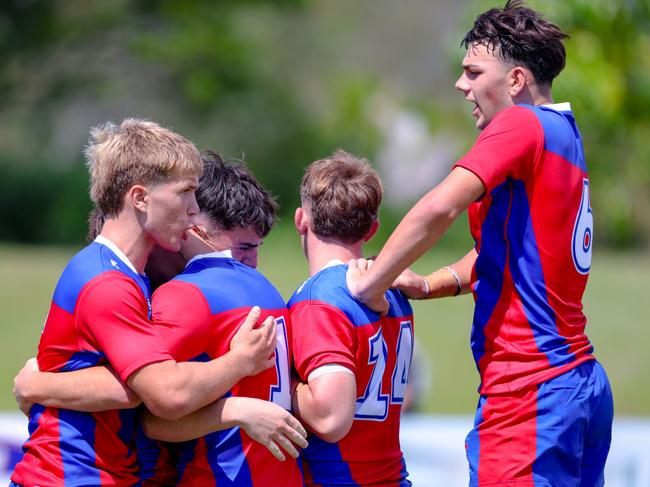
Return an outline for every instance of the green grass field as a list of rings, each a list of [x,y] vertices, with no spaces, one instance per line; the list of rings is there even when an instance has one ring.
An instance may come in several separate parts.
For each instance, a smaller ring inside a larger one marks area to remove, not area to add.
[[[645,354],[650,340],[649,313],[650,309],[647,291],[650,287],[650,257],[646,254],[609,254],[596,251],[585,301],[585,309],[589,320],[588,333],[596,349],[596,354],[607,370],[614,390],[617,415],[650,415],[650,390],[647,377],[650,361]],[[41,328],[47,312],[54,285],[66,262],[77,249],[0,245],[0,303],[3,319],[0,344],[0,409],[11,410],[15,408],[11,391],[13,377],[25,360],[36,353]],[[432,381],[422,404],[424,412],[472,414],[476,404],[478,379],[469,348],[469,340],[473,303],[470,296],[433,301],[414,302],[417,343],[426,358]],[[260,269],[273,281],[287,299],[295,287],[306,278],[307,268],[295,233],[285,224],[275,229],[261,248]],[[456,252],[447,247],[433,251],[416,263],[415,270],[424,272],[456,260],[467,250],[464,246]]]

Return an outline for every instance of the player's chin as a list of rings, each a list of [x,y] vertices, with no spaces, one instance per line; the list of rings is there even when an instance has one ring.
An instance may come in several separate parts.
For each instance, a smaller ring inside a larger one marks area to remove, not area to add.
[[[180,235],[165,239],[165,241],[157,241],[157,245],[163,249],[173,253],[179,252],[181,248],[181,244],[182,234],[178,234]]]

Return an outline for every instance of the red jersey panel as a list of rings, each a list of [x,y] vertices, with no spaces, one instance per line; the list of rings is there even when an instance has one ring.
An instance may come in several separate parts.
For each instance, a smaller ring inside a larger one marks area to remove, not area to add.
[[[153,295],[154,320],[176,361],[211,360],[229,352],[231,340],[252,307],[256,305],[262,308],[262,320],[270,315],[274,317],[278,331],[278,343],[276,349],[276,366],[257,375],[245,378],[232,388],[228,395],[251,397],[275,402],[287,410],[291,409],[289,366],[291,362],[290,349],[291,331],[285,302],[279,293],[265,277],[255,270],[222,253],[212,253],[192,260],[182,274],[159,288]],[[290,458],[283,462],[276,460],[266,448],[253,440],[239,426],[227,430],[213,433],[199,439],[171,446],[177,459],[178,486],[212,486],[265,487],[279,486],[297,487],[304,485],[298,463]],[[142,458],[155,459],[156,455],[140,453]],[[145,464],[144,471],[152,471]]]
[[[149,291],[147,279],[137,274],[108,247],[95,241],[80,252],[70,261],[58,282],[41,338],[37,356],[40,369],[44,371],[71,371],[109,362],[124,381],[141,366],[171,358],[149,321]],[[45,407],[35,404],[30,413],[29,430],[30,436],[23,448],[24,454],[11,477],[14,482],[25,487],[40,486],[127,486],[138,482],[137,460],[134,450],[135,410],[114,410],[98,413],[86,413]]]
[[[579,132],[567,103],[555,107],[519,105],[500,112],[481,133],[474,146],[456,165],[470,170],[482,180],[486,190],[482,198],[469,207],[469,220],[478,255],[472,274],[472,289],[476,303],[472,334],[472,349],[481,378],[480,394],[495,394],[519,390],[548,380],[593,358],[593,349],[585,333],[586,318],[583,313],[582,298],[590,269],[593,222],[589,198],[589,181]]]
[[[384,318],[350,297],[345,278],[347,266],[338,265],[326,268],[312,277],[296,291],[289,302],[290,313],[293,329],[293,347],[295,367],[303,382],[315,368],[329,364],[341,364],[354,372],[357,386],[357,399],[354,422],[349,433],[337,443],[329,443],[312,434],[308,440],[310,445],[301,453],[306,485],[345,485],[410,486],[399,442],[399,430],[401,409],[407,384],[413,345],[413,320],[411,306],[401,293],[391,290],[387,294],[391,307]]]

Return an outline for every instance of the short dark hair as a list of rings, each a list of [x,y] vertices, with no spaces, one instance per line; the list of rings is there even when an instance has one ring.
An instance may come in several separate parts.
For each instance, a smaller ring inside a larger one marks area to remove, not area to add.
[[[379,208],[383,195],[383,188],[379,176],[366,159],[359,158],[343,150],[338,150],[328,158],[315,161],[307,167],[300,188],[302,204],[308,206],[311,215],[312,231],[321,238],[330,238],[348,244],[353,244],[363,239],[377,219]]]
[[[538,12],[524,6],[522,0],[509,0],[502,9],[494,8],[481,14],[476,18],[473,28],[466,34],[461,43],[466,49],[476,44],[484,45],[490,50],[496,50],[497,55],[505,62],[523,66],[530,70],[538,83],[550,85],[555,77],[561,72],[565,65],[566,57],[564,42],[569,36],[556,25],[548,21]]]
[[[234,228],[245,228],[253,231],[262,238],[267,236],[276,220],[277,203],[271,193],[263,188],[249,170],[241,163],[225,163],[218,153],[211,151],[205,151],[200,155],[203,162],[203,173],[199,180],[199,185],[196,191],[197,203],[201,212],[205,214],[222,230],[230,230]]]

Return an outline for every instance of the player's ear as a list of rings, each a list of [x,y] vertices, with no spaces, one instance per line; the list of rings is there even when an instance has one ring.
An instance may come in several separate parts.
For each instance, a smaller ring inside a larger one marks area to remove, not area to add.
[[[512,98],[515,98],[520,95],[525,88],[529,79],[533,75],[528,70],[520,66],[516,66],[510,71],[509,80],[509,93]]]
[[[367,233],[364,237],[364,242],[368,241],[374,237],[379,227],[379,220],[374,220],[371,225],[371,227]]]
[[[303,235],[307,233],[308,227],[308,220],[307,215],[305,211],[302,207],[298,207],[295,211],[294,218],[294,224],[297,231],[299,235]]]
[[[147,208],[148,200],[148,193],[147,188],[141,185],[136,184],[129,189],[125,197],[135,209],[141,212],[146,212]]]

